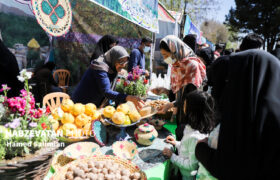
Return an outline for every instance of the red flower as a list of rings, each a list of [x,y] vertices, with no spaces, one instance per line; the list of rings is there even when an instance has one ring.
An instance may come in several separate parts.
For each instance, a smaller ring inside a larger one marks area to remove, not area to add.
[[[46,114],[50,114],[51,113],[50,108],[48,105],[46,109]]]
[[[144,79],[144,84],[148,84],[148,80],[146,79]]]
[[[45,123],[44,123],[42,123],[41,126],[43,129],[44,131],[47,127]]]
[[[126,87],[128,85],[126,81],[125,80],[124,85]]]
[[[117,82],[120,82],[120,79],[117,79]]]

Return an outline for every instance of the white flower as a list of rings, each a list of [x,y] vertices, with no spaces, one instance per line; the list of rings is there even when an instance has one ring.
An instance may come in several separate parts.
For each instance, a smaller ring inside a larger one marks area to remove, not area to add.
[[[26,73],[26,69],[22,69],[24,70],[20,71],[20,76],[23,77],[24,77],[24,76]]]
[[[18,80],[22,82],[26,81],[25,80],[24,77],[20,76],[17,76]]]
[[[20,73],[19,77],[18,75],[17,77],[19,81],[24,82],[26,80],[31,79],[32,75],[32,72],[27,72],[26,69],[23,69]]]
[[[32,75],[32,72],[26,72],[26,75],[27,79],[31,79]]]

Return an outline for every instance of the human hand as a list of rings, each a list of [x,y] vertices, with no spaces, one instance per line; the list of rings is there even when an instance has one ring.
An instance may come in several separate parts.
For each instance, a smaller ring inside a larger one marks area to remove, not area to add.
[[[142,109],[145,104],[145,102],[140,98],[136,96],[134,96],[128,95],[126,99],[128,101],[132,101],[130,102],[134,103],[135,106],[137,110],[138,110]]]
[[[149,71],[147,70],[145,70],[145,76],[149,76]]]
[[[172,150],[168,149],[169,148],[164,148],[163,152],[162,152],[164,156],[165,156],[169,159],[170,159],[173,153]]]
[[[174,137],[169,135],[170,136],[167,136],[165,140],[166,142],[171,144],[175,146],[176,145],[176,141]]]
[[[170,103],[166,104],[158,109],[158,114],[166,114],[166,112],[174,106],[173,103]]]

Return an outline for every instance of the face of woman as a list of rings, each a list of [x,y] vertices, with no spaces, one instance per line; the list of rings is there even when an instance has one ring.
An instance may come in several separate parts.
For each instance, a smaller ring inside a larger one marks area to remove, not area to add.
[[[163,49],[160,49],[160,51],[164,59],[166,59],[172,55],[171,52],[169,52]]]
[[[119,59],[119,60],[115,65],[117,72],[121,72],[121,70],[125,68],[128,62],[128,57],[126,57]]]

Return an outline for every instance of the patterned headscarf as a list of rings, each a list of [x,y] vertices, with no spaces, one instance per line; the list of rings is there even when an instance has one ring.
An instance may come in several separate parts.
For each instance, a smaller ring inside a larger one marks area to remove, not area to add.
[[[200,87],[202,83],[206,76],[206,68],[202,61],[198,58],[189,46],[188,46],[181,40],[177,37],[173,35],[169,35],[164,38],[161,41],[165,42],[169,48],[172,54],[172,58],[175,58],[177,61],[172,65],[171,74],[171,88],[173,92],[174,93],[178,92],[181,88],[190,83],[196,86],[196,87]]]
[[[93,60],[91,63],[91,67],[96,70],[106,71],[107,72],[111,74],[116,73],[115,65],[120,59],[125,57],[129,57],[129,55],[125,49],[123,47],[119,46],[115,46],[105,53],[105,55],[101,55],[98,59]]]

